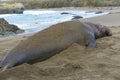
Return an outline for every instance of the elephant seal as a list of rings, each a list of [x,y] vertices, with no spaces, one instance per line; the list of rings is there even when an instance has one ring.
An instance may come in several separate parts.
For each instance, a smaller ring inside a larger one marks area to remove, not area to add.
[[[105,34],[104,36],[108,36],[112,34],[107,34],[105,32],[110,30],[107,28],[102,32],[101,28],[99,28],[100,26],[91,23],[87,23],[78,21],[67,21],[65,22],[64,22],[53,25],[50,27],[46,29],[35,34],[27,39],[23,41],[10,51],[3,59],[1,63],[2,67],[2,71],[7,70],[5,69],[10,68],[19,65],[23,63],[27,63],[30,64],[34,63],[38,61],[42,61],[47,59],[61,51],[67,48],[74,43],[77,43],[84,46],[89,47],[94,47],[96,46],[95,35],[97,36],[100,35]],[[101,27],[104,28],[104,26]],[[96,32],[95,30],[96,28]]]

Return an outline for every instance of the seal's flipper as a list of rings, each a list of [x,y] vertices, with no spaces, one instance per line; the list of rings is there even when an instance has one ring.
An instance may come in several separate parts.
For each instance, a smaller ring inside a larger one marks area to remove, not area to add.
[[[86,47],[92,47],[92,48],[96,47],[96,42],[88,42],[88,44],[86,44]]]
[[[92,48],[96,47],[95,35],[94,37],[94,35],[90,35],[86,42],[86,47],[92,47]]]

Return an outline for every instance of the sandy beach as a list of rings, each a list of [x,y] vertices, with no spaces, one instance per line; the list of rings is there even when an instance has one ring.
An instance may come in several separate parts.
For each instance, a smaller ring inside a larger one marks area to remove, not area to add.
[[[111,11],[111,8],[107,9],[108,8],[98,8],[100,9],[93,8],[95,9],[84,8],[84,10],[89,10],[94,11],[99,10],[112,12],[110,14],[102,16],[91,18],[81,20],[81,21],[86,22],[86,21],[89,22],[99,23],[105,25],[109,27],[113,34],[111,37],[106,37],[96,40],[97,44],[96,48],[86,48],[75,43],[69,47],[65,50],[61,52],[56,55],[45,61],[36,63],[32,65],[27,64],[23,64],[19,66],[12,68],[1,73],[0,74],[0,80],[120,80],[120,21],[120,17],[119,19],[120,13],[119,14],[120,8],[113,8]],[[6,53],[10,51],[13,48],[20,42],[23,40],[24,40],[30,36],[19,36],[21,37],[16,37],[4,39],[0,39],[0,61]]]

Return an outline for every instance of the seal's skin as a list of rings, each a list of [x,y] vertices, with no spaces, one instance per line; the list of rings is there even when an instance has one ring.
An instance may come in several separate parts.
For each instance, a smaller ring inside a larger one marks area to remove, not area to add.
[[[27,39],[23,41],[14,48],[6,55],[2,61],[1,65],[2,65],[3,70],[7,69],[7,68],[19,65],[23,63],[35,63],[37,61],[42,61],[49,58],[50,57],[67,48],[72,44],[75,43],[77,43],[84,46],[91,47],[95,47],[96,45],[95,37],[96,33],[94,29],[91,26],[95,24],[90,25],[87,23],[82,23],[79,21],[67,21],[65,22],[64,22],[53,25],[50,27],[42,31],[35,34]],[[103,34],[104,33],[100,33],[99,35]],[[100,28],[95,28],[98,29]],[[104,36],[106,36],[105,34]]]

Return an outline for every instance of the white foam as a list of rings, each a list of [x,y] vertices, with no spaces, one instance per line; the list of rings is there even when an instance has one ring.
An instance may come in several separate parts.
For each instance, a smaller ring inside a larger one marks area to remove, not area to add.
[[[98,14],[94,13],[96,12],[91,12],[91,13],[83,15],[84,18],[88,18],[100,16],[109,14],[109,12],[105,12]]]
[[[47,14],[55,13],[57,11],[47,10],[40,11],[36,10],[27,10],[22,13],[24,14],[29,14],[34,15]]]

